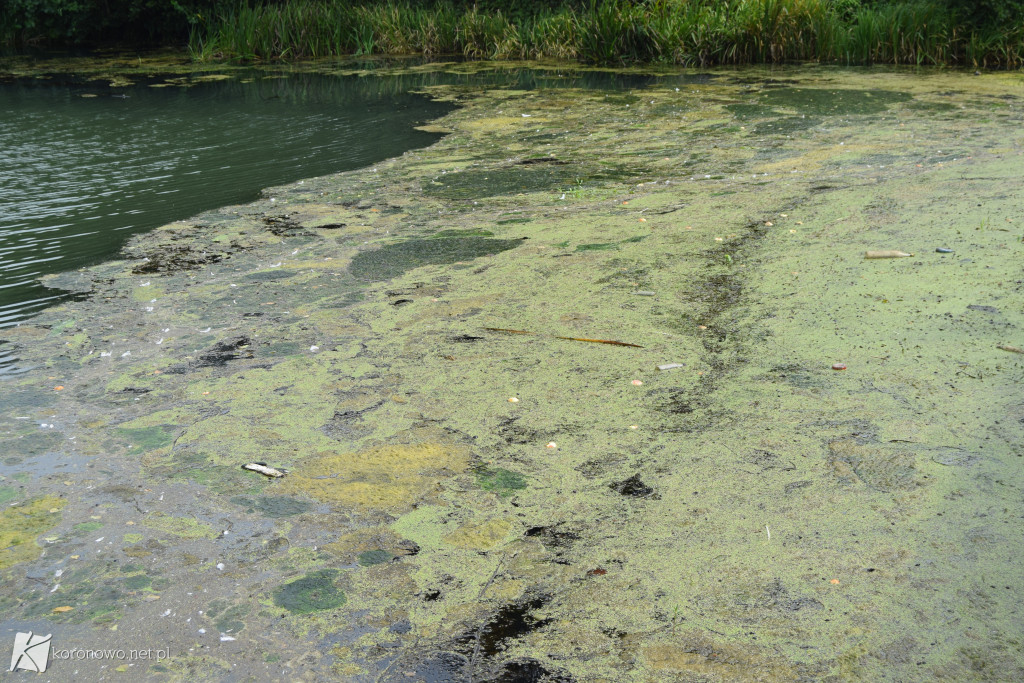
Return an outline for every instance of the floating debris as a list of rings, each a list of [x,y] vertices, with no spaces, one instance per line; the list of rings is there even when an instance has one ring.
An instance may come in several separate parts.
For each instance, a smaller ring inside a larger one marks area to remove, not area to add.
[[[670,363],[666,364],[658,365],[657,370],[664,371],[677,368],[685,367],[685,364],[679,363]]]
[[[844,364],[840,363],[835,363],[830,367],[834,370],[839,371],[846,370],[847,368],[848,367]]]
[[[631,381],[634,386],[642,386],[643,382],[642,381],[638,379],[635,379]]]
[[[896,250],[880,250],[876,251],[866,251],[864,259],[883,259],[896,258],[911,257],[915,254]]]
[[[645,348],[639,345],[620,341],[588,338],[583,338],[552,335],[557,339],[593,343],[597,343],[638,348]],[[485,330],[510,334],[535,335],[538,333],[528,331],[504,328],[484,327]]]
[[[597,343],[629,347],[640,348],[645,348],[639,345],[620,341],[599,339],[583,338],[556,336],[557,339],[576,341],[582,342]]]
[[[655,491],[641,480],[639,474],[635,475],[625,480],[617,482],[613,482],[608,485],[610,489],[622,495],[631,497],[644,498],[655,497]]]
[[[270,467],[265,463],[250,463],[242,466],[242,469],[259,473],[270,478],[279,478],[284,477],[287,472]]]
[[[536,334],[529,331],[501,328],[485,327],[484,329],[489,331],[509,333],[510,334],[520,334],[531,335]]]
[[[996,346],[998,349],[1014,353],[1024,354],[1024,349],[1015,346],[1003,344],[1000,344]]]

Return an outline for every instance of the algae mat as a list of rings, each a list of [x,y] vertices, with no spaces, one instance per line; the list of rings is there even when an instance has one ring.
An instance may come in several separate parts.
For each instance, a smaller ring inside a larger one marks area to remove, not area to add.
[[[53,632],[55,648],[166,648],[160,661],[74,663],[79,676],[159,680],[555,681],[1020,680],[1024,675],[1020,639],[1023,533],[1020,476],[1024,445],[1022,287],[1024,77],[941,72],[794,68],[771,71],[662,72],[621,96],[569,88],[518,90],[439,86],[428,92],[462,107],[436,123],[451,134],[433,146],[367,169],[267,190],[262,200],[169,225],[135,240],[120,261],[53,278],[47,284],[89,293],[5,334],[36,369],[4,383],[1,449],[6,517],[3,604],[7,631]],[[240,466],[259,461],[286,474],[272,479]],[[864,259],[868,250],[900,250],[907,258]],[[487,69],[481,64],[422,68]]]

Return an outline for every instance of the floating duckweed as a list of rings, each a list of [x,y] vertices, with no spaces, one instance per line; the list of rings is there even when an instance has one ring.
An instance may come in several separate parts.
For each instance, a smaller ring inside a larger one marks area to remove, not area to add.
[[[303,577],[280,587],[274,593],[274,604],[286,609],[295,614],[307,614],[318,611],[339,607],[345,604],[346,598],[345,593],[334,585],[333,579],[339,573],[335,570],[323,570],[310,573]]]

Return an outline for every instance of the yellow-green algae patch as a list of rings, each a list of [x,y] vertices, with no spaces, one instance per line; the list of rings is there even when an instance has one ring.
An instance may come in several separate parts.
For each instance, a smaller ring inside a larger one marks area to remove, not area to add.
[[[156,512],[148,515],[143,518],[142,524],[150,528],[184,538],[190,539],[213,538],[218,537],[218,532],[207,523],[188,517],[178,517]]]
[[[46,496],[29,500],[19,505],[7,508],[0,515],[0,569],[5,569],[19,563],[34,560],[42,551],[35,539],[40,535],[57,526],[61,520],[60,510],[68,503],[65,499],[52,496]]]
[[[432,500],[440,490],[441,481],[462,472],[469,464],[469,451],[465,446],[426,443],[420,444],[383,446],[356,453],[336,453],[322,452],[304,459],[301,470],[286,479],[280,488],[284,491],[308,495],[318,500],[338,506],[387,511],[392,513],[407,511],[422,502]]]

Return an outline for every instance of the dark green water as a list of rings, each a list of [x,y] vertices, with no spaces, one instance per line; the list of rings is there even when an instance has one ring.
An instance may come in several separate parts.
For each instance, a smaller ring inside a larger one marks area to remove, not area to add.
[[[414,130],[415,126],[444,114],[451,105],[432,102],[384,79],[327,77],[309,74],[199,83],[189,87],[152,87],[157,81],[120,88],[85,83],[41,81],[0,84],[0,328],[14,325],[60,297],[36,282],[40,275],[72,269],[114,257],[130,235],[213,208],[253,200],[262,187],[364,166],[436,140],[438,135]]]

